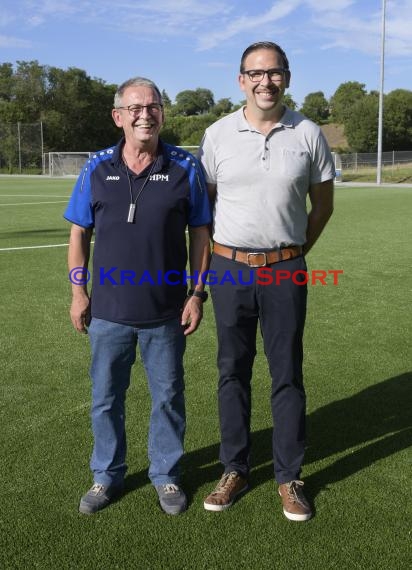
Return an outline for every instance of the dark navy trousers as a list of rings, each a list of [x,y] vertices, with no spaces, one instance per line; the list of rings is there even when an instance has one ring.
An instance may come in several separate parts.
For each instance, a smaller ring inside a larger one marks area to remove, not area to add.
[[[303,335],[306,312],[307,287],[304,283],[307,269],[303,256],[287,260],[259,269],[213,254],[210,269],[210,287],[215,315],[218,339],[218,366],[219,372],[218,401],[221,435],[220,458],[226,472],[237,471],[247,478],[249,471],[252,367],[256,353],[256,343],[257,327],[259,323],[272,381],[271,396],[271,406],[274,425],[273,434],[273,456],[276,481],[280,484],[299,478],[304,455],[305,437],[305,395],[302,372],[303,352]]]

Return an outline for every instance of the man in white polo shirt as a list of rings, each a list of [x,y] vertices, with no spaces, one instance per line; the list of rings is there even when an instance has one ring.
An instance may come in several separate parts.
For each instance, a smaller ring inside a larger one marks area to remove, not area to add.
[[[216,122],[206,130],[199,153],[206,175],[210,195],[214,205],[214,250],[210,270],[216,273],[216,285],[211,286],[218,338],[218,357],[219,379],[218,394],[221,435],[220,459],[225,472],[215,489],[204,501],[205,510],[221,511],[230,506],[235,498],[248,488],[250,441],[251,391],[252,368],[256,351],[256,335],[259,322],[272,380],[271,404],[274,423],[273,442],[274,471],[285,516],[290,520],[303,521],[311,517],[311,507],[304,495],[300,478],[305,442],[305,394],[302,375],[303,348],[302,343],[306,311],[305,256],[320,235],[333,211],[333,188],[334,168],[331,153],[319,127],[300,114],[285,107],[282,99],[291,77],[288,59],[280,46],[271,42],[260,42],[247,47],[241,59],[239,84],[246,97],[246,106]],[[239,276],[239,270],[244,277],[239,285],[219,277],[229,273]],[[307,194],[311,204],[309,214],[306,207]],[[267,278],[263,280],[261,268],[265,268]],[[255,278],[249,283],[251,270]]]

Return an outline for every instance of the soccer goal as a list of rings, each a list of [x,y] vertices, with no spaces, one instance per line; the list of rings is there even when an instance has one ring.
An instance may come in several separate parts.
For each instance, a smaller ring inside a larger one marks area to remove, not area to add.
[[[333,160],[334,158],[335,173],[336,173],[335,177],[335,181],[338,182],[342,182],[342,162],[341,157],[338,153],[332,152]]]
[[[43,173],[55,177],[65,177],[78,176],[83,166],[92,153],[90,152],[50,152],[44,154],[44,164]]]

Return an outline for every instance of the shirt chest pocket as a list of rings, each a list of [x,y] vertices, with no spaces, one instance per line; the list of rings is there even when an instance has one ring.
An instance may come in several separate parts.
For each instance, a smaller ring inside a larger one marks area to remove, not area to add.
[[[279,168],[284,176],[290,179],[301,179],[310,177],[310,158],[308,153],[304,151],[295,150],[284,148],[281,152],[279,158],[280,163]]]

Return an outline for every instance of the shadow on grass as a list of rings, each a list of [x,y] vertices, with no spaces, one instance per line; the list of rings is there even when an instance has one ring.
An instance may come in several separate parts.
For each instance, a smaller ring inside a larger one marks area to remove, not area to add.
[[[344,455],[305,479],[308,496],[312,499],[330,484],[340,481],[366,468],[374,463],[410,446],[412,441],[412,373],[406,373],[369,387],[353,396],[331,403],[316,410],[307,417],[308,439],[311,445],[307,448],[305,461],[306,465],[326,459],[338,454]],[[222,473],[222,467],[218,462],[219,444],[217,443],[186,454],[182,462],[184,487],[190,498],[205,483],[215,483]],[[256,431],[252,434],[251,481],[252,488],[273,479],[272,452],[272,428]],[[140,471],[127,477],[125,486],[128,492],[148,484],[147,471]]]

